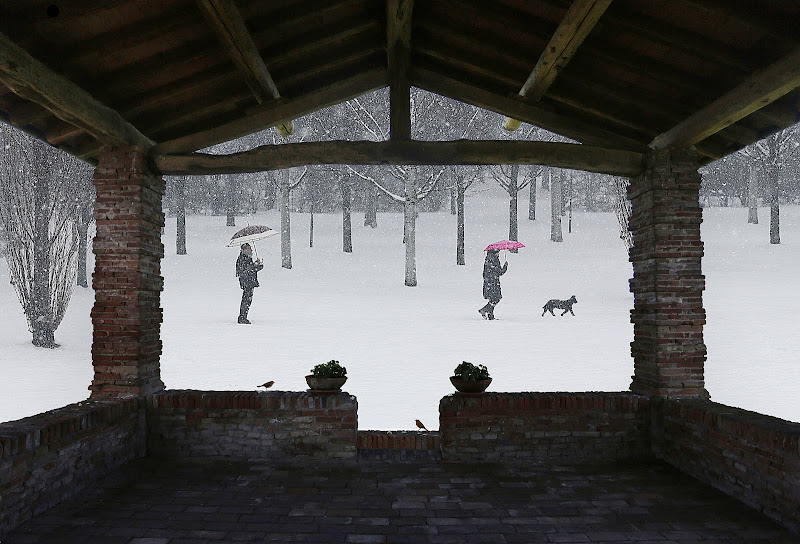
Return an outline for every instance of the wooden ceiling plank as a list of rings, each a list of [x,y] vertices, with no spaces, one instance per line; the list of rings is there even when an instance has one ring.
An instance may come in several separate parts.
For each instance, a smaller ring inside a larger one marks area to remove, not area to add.
[[[518,94],[538,102],[557,78],[559,72],[567,65],[585,39],[587,38],[613,0],[574,0],[568,10]],[[516,130],[520,124],[518,120],[506,118],[502,126],[508,130]]]
[[[209,24],[217,35],[229,55],[244,77],[249,87],[260,104],[281,98],[280,94],[270,74],[236,5],[234,0],[196,0],[197,4]],[[284,136],[291,135],[294,130],[291,120],[279,122],[276,127],[279,133]]]
[[[586,144],[640,151],[647,146],[643,143],[622,135],[575,120],[519,99],[500,95],[415,65],[411,71],[411,83],[415,86],[457,100],[461,101],[523,121]]]
[[[0,32],[0,80],[10,89],[22,98],[35,102],[46,108],[59,118],[90,133],[102,143],[111,145],[130,144],[150,147],[154,143],[128,122],[116,111],[103,104],[86,91],[55,72],[34,58],[5,35]]]
[[[387,59],[390,95],[390,139],[409,139],[411,135],[411,117],[409,72],[411,61],[411,30],[412,26],[413,0],[387,0]]]
[[[317,110],[358,96],[387,84],[387,74],[384,68],[371,70],[331,84],[293,99],[282,98],[274,102],[258,106],[252,109],[247,116],[214,128],[158,144],[154,149],[155,154],[170,154],[190,152],[247,135],[271,127],[287,118],[297,118]]]
[[[334,141],[295,143],[263,146],[244,152],[226,155],[193,154],[187,155],[154,155],[154,162],[157,169],[166,175],[187,175],[254,172],[317,164],[405,164],[430,165],[465,164],[478,165],[511,164],[535,164],[597,172],[631,177],[640,174],[643,168],[643,154],[632,151],[575,144],[532,141],[476,141],[468,140],[444,141],[388,140],[379,142],[365,141]]]
[[[800,86],[800,48],[796,48],[793,52],[775,63],[747,78],[740,84],[707,106],[696,112],[674,127],[658,136],[649,144],[651,148],[658,149],[692,145],[735,123],[757,110],[790,92]]]

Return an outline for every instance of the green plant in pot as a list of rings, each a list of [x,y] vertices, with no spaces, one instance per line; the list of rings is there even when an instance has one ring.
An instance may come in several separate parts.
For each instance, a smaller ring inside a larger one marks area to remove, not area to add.
[[[340,365],[338,361],[331,360],[326,363],[319,364],[313,367],[310,374],[305,377],[308,385],[311,391],[338,392],[347,380],[346,368]]]
[[[450,379],[451,382],[458,391],[462,393],[483,393],[492,381],[486,366],[482,365],[475,365],[466,361],[464,361],[454,369],[454,374]]]

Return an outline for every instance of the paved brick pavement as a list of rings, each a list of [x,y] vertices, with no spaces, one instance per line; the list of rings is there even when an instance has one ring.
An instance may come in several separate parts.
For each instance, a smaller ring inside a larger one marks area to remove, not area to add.
[[[696,543],[700,542],[798,544],[800,540],[757,512],[663,464],[647,464],[559,468],[538,466],[523,470],[491,465],[454,465],[425,461],[394,463],[373,459],[361,461],[357,466],[329,467],[276,467],[257,463],[136,461],[72,500],[30,521],[2,540],[2,544],[83,544],[207,544],[225,542],[427,543],[588,543],[645,542],[655,544]]]

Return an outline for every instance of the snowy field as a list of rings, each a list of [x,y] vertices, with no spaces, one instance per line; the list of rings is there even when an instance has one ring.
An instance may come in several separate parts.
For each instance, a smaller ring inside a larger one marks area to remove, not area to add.
[[[239,250],[225,247],[232,233],[249,223],[278,227],[277,212],[237,219],[237,227],[225,227],[225,217],[187,217],[188,255],[175,256],[175,218],[168,218],[165,236],[162,379],[170,389],[252,390],[262,382],[275,379],[277,390],[305,390],[304,377],[313,365],[337,358],[349,371],[345,390],[359,398],[359,429],[413,429],[417,417],[433,430],[438,427],[438,399],[454,391],[447,377],[461,360],[487,365],[493,378],[490,391],[616,391],[629,389],[633,367],[629,345],[633,336],[629,315],[634,300],[627,287],[631,271],[613,213],[574,213],[572,234],[564,221],[564,243],[549,242],[549,204],[541,192],[538,221],[527,221],[527,203],[520,203],[520,239],[528,247],[508,257],[509,271],[502,279],[503,298],[493,323],[480,319],[483,250],[488,243],[507,237],[507,204],[499,194],[480,193],[467,199],[467,266],[455,266],[455,217],[445,212],[422,213],[418,221],[417,288],[405,287],[401,213],[379,213],[377,230],[361,227],[363,215],[353,214],[353,255],[341,252],[341,214],[316,214],[314,247],[309,248],[309,215],[292,214],[293,270],[281,269],[278,237],[260,242],[256,249],[265,262],[250,314],[251,326],[235,323],[241,294],[233,268]],[[712,208],[704,210],[706,339],[708,350],[706,381],[712,400],[800,422],[800,293],[797,266],[800,249],[800,207],[781,209],[782,245],[768,245],[768,209],[759,209],[761,225],[747,225],[745,208]],[[32,347],[26,323],[3,262],[0,275],[0,421],[13,420],[87,398],[91,377],[91,290],[76,288],[67,314],[55,337],[62,347],[54,351]],[[542,306],[549,298],[565,298],[576,294],[575,317],[541,317]]]

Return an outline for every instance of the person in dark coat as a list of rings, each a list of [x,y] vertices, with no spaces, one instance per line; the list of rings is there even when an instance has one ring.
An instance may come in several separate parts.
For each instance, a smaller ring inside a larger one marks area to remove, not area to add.
[[[238,323],[243,324],[250,324],[247,315],[252,301],[254,288],[259,287],[257,273],[264,268],[261,259],[254,262],[252,258],[252,247],[247,243],[241,244],[241,251],[236,263],[236,275],[239,279],[240,286],[243,291],[238,319]]]
[[[483,274],[483,297],[488,300],[486,305],[478,310],[483,319],[494,320],[495,318],[493,311],[495,307],[502,298],[501,288],[499,279],[507,270],[508,262],[501,266],[499,260],[499,250],[487,250],[485,260]]]

